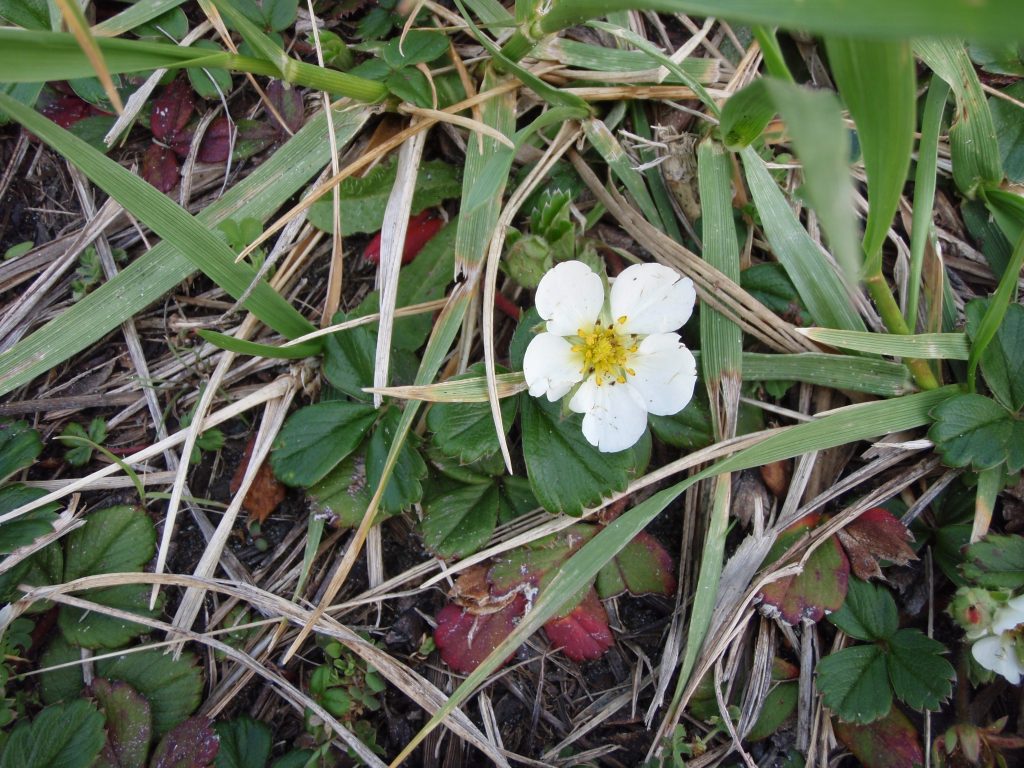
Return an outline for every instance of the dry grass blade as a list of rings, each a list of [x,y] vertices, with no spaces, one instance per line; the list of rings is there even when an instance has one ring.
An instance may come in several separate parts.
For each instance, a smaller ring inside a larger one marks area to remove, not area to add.
[[[119,94],[115,86],[100,49],[95,40],[80,7],[72,0],[55,0],[57,6],[67,25],[88,59],[99,80],[110,103],[119,115],[125,110]]]
[[[428,385],[411,385],[380,388],[364,388],[364,391],[398,399],[415,400],[426,402],[451,402],[468,403],[489,401],[489,390],[486,378],[473,378],[449,381]],[[495,387],[494,394],[499,398],[510,397],[526,390],[527,386],[521,372],[498,374],[494,378]]]

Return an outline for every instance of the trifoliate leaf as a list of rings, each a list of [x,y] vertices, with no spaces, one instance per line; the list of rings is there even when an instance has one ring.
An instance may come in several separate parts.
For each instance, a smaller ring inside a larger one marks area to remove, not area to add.
[[[1024,468],[1024,421],[1019,420],[992,399],[976,394],[964,394],[947,399],[931,412],[935,421],[928,434],[947,465],[953,467],[970,467],[976,470],[993,468],[1005,462],[1008,472],[1015,473]]]
[[[890,681],[897,697],[916,710],[937,710],[943,701],[948,699],[952,690],[951,682],[955,675],[954,667],[941,655],[946,652],[944,645],[915,629],[901,629],[888,639],[887,661]]]
[[[828,620],[845,633],[857,639],[867,641],[882,640],[890,637],[898,628],[898,613],[895,601],[889,591],[883,587],[854,578],[849,581],[845,602],[840,609],[829,615]]]
[[[873,644],[850,647],[831,654],[821,659],[817,666],[817,687],[822,693],[825,704],[842,720],[864,724],[877,720],[889,712],[892,702],[885,655],[879,646]]]
[[[274,444],[271,455],[271,465],[276,477],[287,485],[308,487],[318,482],[358,447],[377,415],[372,406],[341,401],[331,401],[304,407],[292,414],[285,423]]]
[[[186,652],[177,660],[160,650],[147,650],[96,660],[96,676],[127,682],[148,700],[152,708],[154,733],[159,737],[184,720],[199,706],[203,685],[202,674],[193,654]]]
[[[15,728],[7,740],[0,755],[0,768],[89,768],[93,763],[105,743],[104,717],[90,701],[78,700],[65,705],[53,705],[42,710],[31,723],[23,722]]]

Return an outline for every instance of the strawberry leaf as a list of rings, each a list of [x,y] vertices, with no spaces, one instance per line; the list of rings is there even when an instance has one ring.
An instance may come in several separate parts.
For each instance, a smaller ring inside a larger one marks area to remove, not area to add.
[[[1024,536],[990,534],[982,540],[970,545],[966,551],[966,555],[962,568],[964,576],[981,586],[992,589],[1016,589],[1024,585]]]
[[[1010,412],[1020,412],[1024,407],[1024,306],[1013,303],[1008,306],[1007,311],[994,337],[982,354],[980,364],[986,382],[994,397]],[[973,342],[988,305],[987,300],[975,300],[968,303],[966,309],[968,334]]]
[[[898,709],[894,707],[884,717],[868,725],[862,725],[840,721],[834,724],[836,736],[853,754],[864,768],[916,768],[924,764],[924,754],[919,736],[911,721]]]
[[[835,538],[829,538],[808,557],[801,574],[783,578],[768,585],[761,592],[761,612],[769,616],[777,616],[790,625],[804,621],[819,622],[827,613],[838,610],[842,605],[846,596],[849,573],[849,562]]]
[[[865,641],[884,640],[891,637],[898,628],[898,613],[894,599],[886,588],[857,579],[852,579],[849,584],[846,598],[843,606],[829,616],[829,621],[841,630],[852,637]]]
[[[436,497],[426,500],[423,504],[423,518],[419,526],[426,546],[433,554],[443,558],[463,558],[481,548],[491,536],[497,523],[499,503],[499,489],[494,483],[463,485]]]
[[[433,441],[444,454],[458,459],[464,464],[472,463],[499,450],[489,403],[437,403],[430,409],[427,419],[428,427],[433,434]],[[510,396],[499,401],[505,433],[509,430],[515,417],[518,399]],[[484,372],[482,363],[469,367],[465,374],[452,378],[451,381],[480,377]],[[497,365],[497,373],[504,373],[505,369]]]
[[[446,605],[437,615],[437,625],[434,632],[434,640],[443,661],[459,674],[468,675],[512,632],[526,608],[526,597],[519,593],[513,601],[496,611],[485,613],[476,613],[453,604]]]
[[[284,121],[285,132],[293,134],[300,130],[305,120],[304,105],[300,91],[283,80],[272,80],[268,87],[267,94],[271,104]],[[273,114],[267,111],[271,121],[280,129],[281,125]]]
[[[952,688],[951,681],[955,676],[955,668],[941,655],[947,651],[944,645],[915,629],[902,629],[889,638],[887,656],[889,675],[896,696],[916,710],[937,710],[942,702],[949,698]]]
[[[166,193],[171,191],[178,184],[179,176],[179,167],[176,155],[171,149],[155,144],[151,144],[143,156],[141,175],[144,179],[161,192]]]
[[[879,719],[889,712],[892,704],[892,693],[889,684],[885,654],[879,646],[872,644],[850,647],[831,654],[821,659],[817,666],[817,687],[821,692],[825,703],[841,720],[865,724]]]
[[[595,590],[591,588],[582,600],[564,615],[551,619],[544,625],[544,629],[552,646],[560,648],[567,657],[574,661],[594,660],[600,657],[615,643],[609,627],[607,614]]]
[[[295,411],[286,421],[275,442],[271,455],[271,466],[276,477],[287,485],[308,487],[318,482],[359,446],[365,433],[375,421],[376,413],[371,406],[341,401],[331,401],[308,406]]]
[[[212,727],[212,722],[209,718],[198,716],[184,721],[165,734],[158,745],[150,762],[151,768],[206,768],[212,764],[218,752],[219,746],[219,739]]]
[[[96,678],[88,689],[106,716],[106,742],[93,768],[143,768],[146,764],[152,732],[152,717],[149,702],[127,683]]]
[[[642,531],[609,562],[598,573],[596,585],[601,599],[621,594],[627,591],[634,595],[645,594],[657,594],[668,595],[674,592],[676,586],[675,569],[672,557],[656,538]]]
[[[908,542],[914,540],[908,529],[894,516],[884,508],[876,507],[865,511],[853,522],[845,528],[840,530],[837,535],[845,550],[850,562],[854,575],[863,580],[882,576],[878,560],[888,560],[900,565],[905,565],[918,558]]]
[[[186,81],[179,79],[169,84],[153,102],[150,120],[150,126],[154,138],[163,143],[167,143],[175,139],[179,132],[183,130],[193,113],[195,104],[193,93]]]
[[[949,398],[931,412],[935,421],[927,436],[933,441],[945,464],[952,467],[971,467],[976,470],[994,468],[1006,462],[1008,472],[1015,473],[1024,468],[1024,421],[1018,420],[994,400],[977,394],[965,394]]]

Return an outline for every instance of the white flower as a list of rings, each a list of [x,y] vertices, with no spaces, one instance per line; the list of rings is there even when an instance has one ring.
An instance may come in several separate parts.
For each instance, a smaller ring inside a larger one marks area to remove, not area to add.
[[[992,621],[991,630],[994,634],[977,641],[972,647],[972,653],[976,661],[983,667],[1003,676],[1012,684],[1018,685],[1024,675],[1024,663],[1017,647],[1018,643],[1024,643],[1024,594],[1007,601],[1005,605],[996,610]]]
[[[631,265],[612,281],[607,301],[602,278],[581,261],[560,262],[542,278],[536,293],[536,306],[547,327],[530,342],[524,358],[524,372],[531,396],[545,395],[552,402],[572,393],[568,408],[583,415],[583,432],[587,440],[603,452],[621,451],[634,445],[645,432],[648,414],[669,415],[679,412],[691,399],[696,381],[695,360],[674,332],[691,316],[696,296],[691,280],[660,264]]]

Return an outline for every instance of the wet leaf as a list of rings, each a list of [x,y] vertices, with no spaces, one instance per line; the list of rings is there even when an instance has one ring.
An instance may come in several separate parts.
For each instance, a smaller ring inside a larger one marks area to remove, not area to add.
[[[144,154],[141,172],[142,177],[159,191],[166,193],[175,188],[179,180],[179,169],[177,157],[173,150],[156,144],[151,144]]]
[[[837,535],[845,550],[850,562],[854,575],[863,580],[882,576],[878,561],[887,560],[900,565],[905,565],[918,558],[908,542],[913,540],[912,534],[898,519],[884,508],[876,507],[866,511],[847,527],[839,531]]]
[[[918,733],[906,716],[898,709],[894,707],[884,717],[868,725],[860,725],[840,721],[833,724],[839,740],[849,749],[865,768],[915,768],[924,764],[924,754]]]
[[[656,538],[645,532],[641,532],[607,564],[598,573],[596,585],[599,595],[603,598],[611,597],[627,591],[634,595],[647,594],[671,595],[676,589],[675,566],[672,557]]]
[[[185,80],[177,79],[165,87],[153,102],[150,120],[150,127],[154,138],[163,143],[167,143],[173,140],[185,126],[193,114],[195,105],[193,92]]]
[[[470,674],[515,627],[526,608],[526,598],[521,593],[516,595],[514,600],[498,610],[490,613],[475,613],[453,604],[447,605],[438,613],[434,639],[443,661],[459,674]]]
[[[212,719],[200,716],[191,718],[176,726],[164,735],[153,754],[150,764],[151,768],[206,768],[212,764],[219,750],[219,737],[212,727]]]
[[[286,82],[279,80],[272,80],[267,89],[267,95],[272,105],[284,121],[284,127],[287,133],[293,134],[300,130],[305,120],[304,105],[301,92]],[[277,118],[268,110],[269,119],[280,128]]]
[[[609,627],[607,614],[595,590],[591,588],[581,602],[565,615],[556,617],[545,623],[544,629],[552,646],[560,649],[570,659],[578,662],[600,658],[615,642]]]
[[[152,717],[149,702],[127,683],[96,678],[88,689],[106,716],[106,741],[98,760],[92,768],[143,768],[146,764],[152,733]]]

